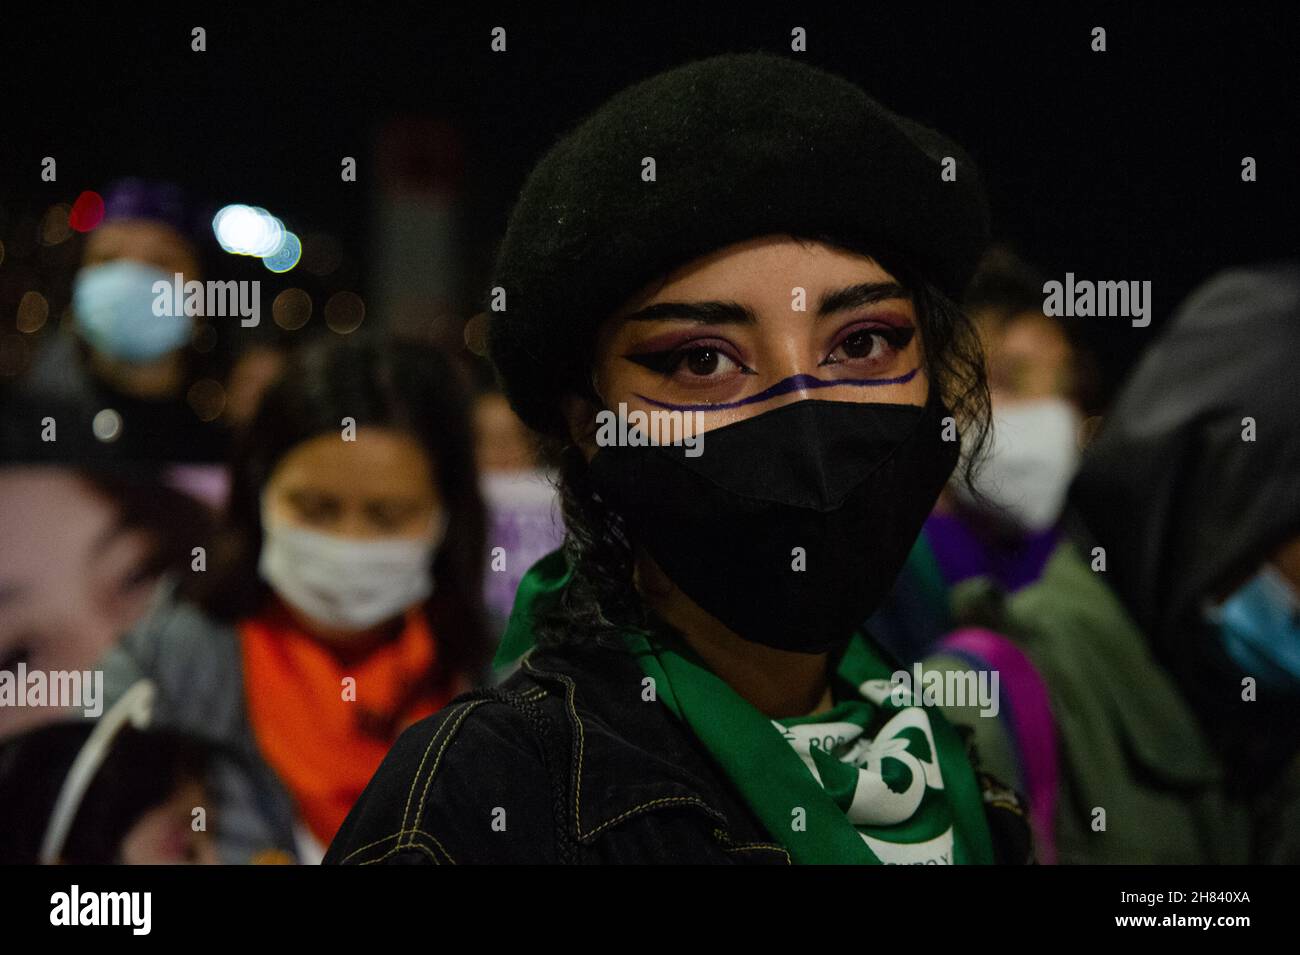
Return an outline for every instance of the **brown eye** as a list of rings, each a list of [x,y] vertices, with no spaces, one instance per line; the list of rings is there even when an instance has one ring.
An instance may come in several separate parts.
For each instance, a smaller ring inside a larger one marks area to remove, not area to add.
[[[868,357],[875,348],[875,340],[877,336],[871,332],[863,330],[852,334],[845,339],[841,346],[847,357],[852,358]]]
[[[711,375],[716,371],[719,361],[719,356],[715,349],[707,348],[697,348],[690,351],[687,356],[686,364],[691,373],[703,376]]]
[[[848,361],[879,363],[889,359],[906,348],[915,335],[915,327],[886,328],[873,326],[853,330],[845,336],[822,364],[833,364]]]
[[[692,342],[678,347],[626,356],[629,360],[666,376],[677,376],[680,381],[698,383],[703,379],[716,381],[734,372],[751,373],[742,363],[723,347]]]

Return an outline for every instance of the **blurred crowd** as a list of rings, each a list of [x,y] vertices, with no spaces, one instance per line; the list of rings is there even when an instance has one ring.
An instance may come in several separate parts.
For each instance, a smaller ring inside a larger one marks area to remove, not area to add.
[[[398,732],[468,687],[491,680],[492,635],[501,631],[523,571],[561,540],[552,489],[531,440],[498,391],[483,361],[468,350],[370,327],[316,329],[278,320],[245,329],[236,319],[159,318],[152,308],[155,281],[199,278],[213,242],[193,202],[173,184],[133,179],[107,189],[103,220],[86,235],[71,283],[69,320],[41,327],[19,372],[5,379],[0,480],[0,670],[14,675],[15,699],[0,698],[0,856],[5,861],[316,861]],[[67,707],[22,704],[19,673],[103,673],[105,710],[144,681],[152,687],[145,725],[118,716],[114,734],[101,744],[90,737],[108,718],[70,719]],[[94,753],[90,776],[78,786],[75,767]],[[195,806],[212,810],[211,824],[196,825]],[[62,824],[54,807],[77,795]]]
[[[473,346],[392,332],[377,315],[349,331],[227,322],[214,331],[199,317],[157,321],[150,309],[158,279],[203,278],[208,239],[191,199],[171,184],[131,180],[106,190],[104,220],[85,234],[68,294],[70,317],[28,336],[29,360],[4,362],[0,499],[0,672],[103,674],[99,710],[23,704],[17,676],[0,708],[0,862],[317,862],[398,734],[463,691],[503,678],[491,661],[522,574],[564,537],[546,461]],[[955,478],[929,518],[888,603],[867,627],[902,666],[999,671],[1003,704],[994,719],[952,707],[949,716],[972,727],[983,762],[1027,798],[1041,862],[1300,862],[1300,388],[1300,267],[1277,265],[1221,273],[1184,302],[1120,387],[1106,387],[1079,326],[1041,312],[1044,276],[1009,248],[988,256],[963,303],[978,325],[989,369],[995,426],[989,457],[973,485]]]

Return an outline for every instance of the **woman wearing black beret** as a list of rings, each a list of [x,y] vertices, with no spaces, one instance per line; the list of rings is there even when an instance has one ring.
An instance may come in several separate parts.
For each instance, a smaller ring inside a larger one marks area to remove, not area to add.
[[[526,574],[497,659],[520,666],[499,688],[466,694],[401,736],[336,837],[325,862],[993,863],[1031,858],[1018,799],[979,772],[955,728],[890,681],[897,667],[860,626],[889,591],[933,503],[960,459],[976,461],[989,417],[981,354],[968,321],[954,303],[986,243],[987,210],[975,167],[953,142],[885,109],[852,83],[786,58],[750,53],[699,60],[624,90],[553,146],[526,181],[499,251],[490,304],[489,349],[512,405],[559,459],[566,542]]]

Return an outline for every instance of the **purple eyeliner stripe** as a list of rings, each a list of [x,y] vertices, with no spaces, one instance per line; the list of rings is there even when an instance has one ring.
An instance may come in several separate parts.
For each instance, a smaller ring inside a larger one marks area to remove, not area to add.
[[[695,404],[680,405],[658,401],[637,393],[638,398],[662,408],[678,411],[707,411],[726,410],[766,400],[773,397],[801,390],[809,390],[844,385],[872,387],[906,383],[912,380],[919,371],[919,367],[899,377],[883,379],[843,379],[828,381],[805,374],[793,375],[750,397],[729,403]]]

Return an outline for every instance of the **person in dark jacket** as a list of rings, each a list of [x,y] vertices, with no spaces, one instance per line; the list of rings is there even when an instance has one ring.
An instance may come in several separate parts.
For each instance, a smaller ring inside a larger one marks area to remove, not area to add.
[[[1028,831],[1017,796],[981,773],[962,735],[893,678],[898,667],[859,626],[886,594],[963,448],[976,460],[989,413],[978,340],[954,301],[987,243],[987,209],[974,164],[942,135],[891,113],[846,80],[781,57],[748,53],[701,60],[649,79],[617,95],[555,146],[527,180],[499,251],[490,303],[489,351],[515,413],[550,441],[559,463],[566,542],[525,574],[497,659],[520,667],[502,686],[466,694],[401,735],[332,842],[326,863],[569,862],[967,864],[1031,859]]]

